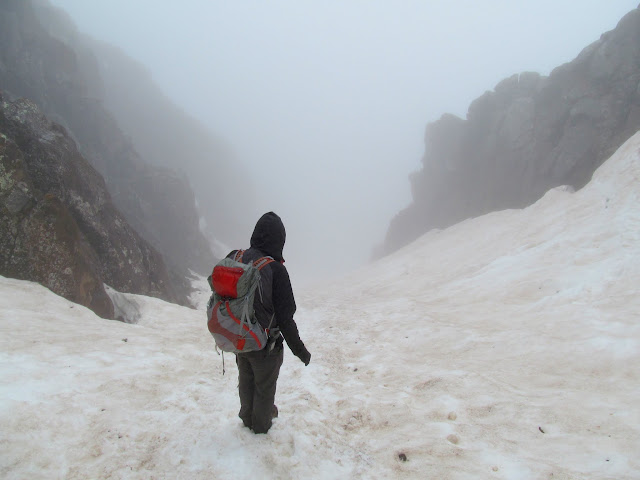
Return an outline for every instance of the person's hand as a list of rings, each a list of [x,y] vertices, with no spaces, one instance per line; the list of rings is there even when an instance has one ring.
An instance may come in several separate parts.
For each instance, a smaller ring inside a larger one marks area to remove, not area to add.
[[[301,358],[302,362],[307,366],[309,365],[311,357],[311,354],[307,351],[305,356]]]

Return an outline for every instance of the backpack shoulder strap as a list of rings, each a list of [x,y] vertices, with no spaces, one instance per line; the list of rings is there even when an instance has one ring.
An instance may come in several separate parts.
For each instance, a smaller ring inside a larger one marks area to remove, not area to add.
[[[234,260],[238,262],[242,262],[242,260],[245,250],[239,249],[241,250],[237,250],[234,256]]]
[[[267,265],[275,261],[272,257],[262,257],[253,262],[253,265],[260,270],[263,268]]]

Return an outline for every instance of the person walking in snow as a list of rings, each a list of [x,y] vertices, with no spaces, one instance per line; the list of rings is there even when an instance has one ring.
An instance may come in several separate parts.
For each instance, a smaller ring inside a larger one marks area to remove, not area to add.
[[[272,420],[279,414],[274,402],[277,381],[283,360],[283,341],[286,341],[289,348],[305,365],[309,364],[311,355],[300,338],[297,326],[293,317],[296,310],[296,306],[288,271],[284,265],[283,252],[286,236],[284,225],[280,217],[272,212],[265,214],[258,220],[250,240],[250,248],[242,253],[242,262],[249,263],[266,256],[272,257],[275,261],[265,266],[261,273],[271,277],[271,295],[265,294],[261,302],[257,295],[255,302],[256,314],[261,324],[267,326],[273,317],[268,345],[261,350],[236,354],[236,362],[238,367],[240,408],[239,415],[244,425],[256,433],[265,433],[272,427]],[[238,251],[230,252],[228,257],[233,258]]]

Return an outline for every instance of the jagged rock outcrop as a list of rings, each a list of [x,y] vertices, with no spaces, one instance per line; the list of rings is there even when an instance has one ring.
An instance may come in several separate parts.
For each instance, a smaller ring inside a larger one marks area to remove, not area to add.
[[[187,303],[188,283],[185,279],[190,269],[203,273],[215,262],[210,245],[201,232],[194,194],[186,177],[169,169],[152,166],[147,160],[140,157],[131,140],[122,130],[96,93],[100,88],[100,71],[97,67],[98,60],[85,52],[82,57],[66,43],[52,36],[39,20],[38,13],[48,9],[60,13],[45,1],[7,0],[0,3],[0,87],[10,93],[12,97],[23,97],[34,101],[48,117],[64,126],[76,142],[81,153],[104,178],[114,203],[131,225],[162,254],[170,270],[174,288],[179,292],[178,303]],[[128,98],[134,104],[136,98]]]
[[[425,138],[426,147],[422,169],[410,177],[413,202],[392,220],[383,246],[377,255],[389,253],[407,244],[430,229],[446,227],[467,218],[506,208],[521,208],[534,202],[550,189],[564,184],[579,189],[586,184],[597,167],[634,133],[640,129],[640,10],[636,9],[625,16],[613,31],[603,34],[600,39],[583,50],[575,60],[557,68],[547,77],[529,71],[506,79],[469,105],[466,120],[448,114],[427,126]]]
[[[63,127],[48,120],[33,102],[22,99],[9,103],[0,92],[0,275],[39,282],[64,297],[88,307],[104,318],[113,318],[113,306],[104,288],[104,282],[120,291],[156,296],[171,301],[176,299],[161,255],[136,232],[112,203],[102,177],[79,153],[74,142]]]

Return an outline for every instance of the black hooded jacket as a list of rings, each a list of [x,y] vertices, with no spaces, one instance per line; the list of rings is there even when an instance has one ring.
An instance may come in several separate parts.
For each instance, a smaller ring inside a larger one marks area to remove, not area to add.
[[[272,278],[271,301],[275,315],[272,327],[278,327],[293,354],[306,364],[310,361],[310,354],[299,336],[298,329],[293,317],[296,310],[296,305],[289,276],[286,268],[283,264],[284,260],[282,254],[286,238],[286,232],[281,218],[272,211],[263,215],[258,221],[253,232],[250,243],[251,248],[245,251],[243,258],[243,262],[254,261],[263,256],[271,256],[275,261],[263,268],[271,270],[265,274],[271,274]],[[237,251],[233,251],[228,256],[233,257]]]

